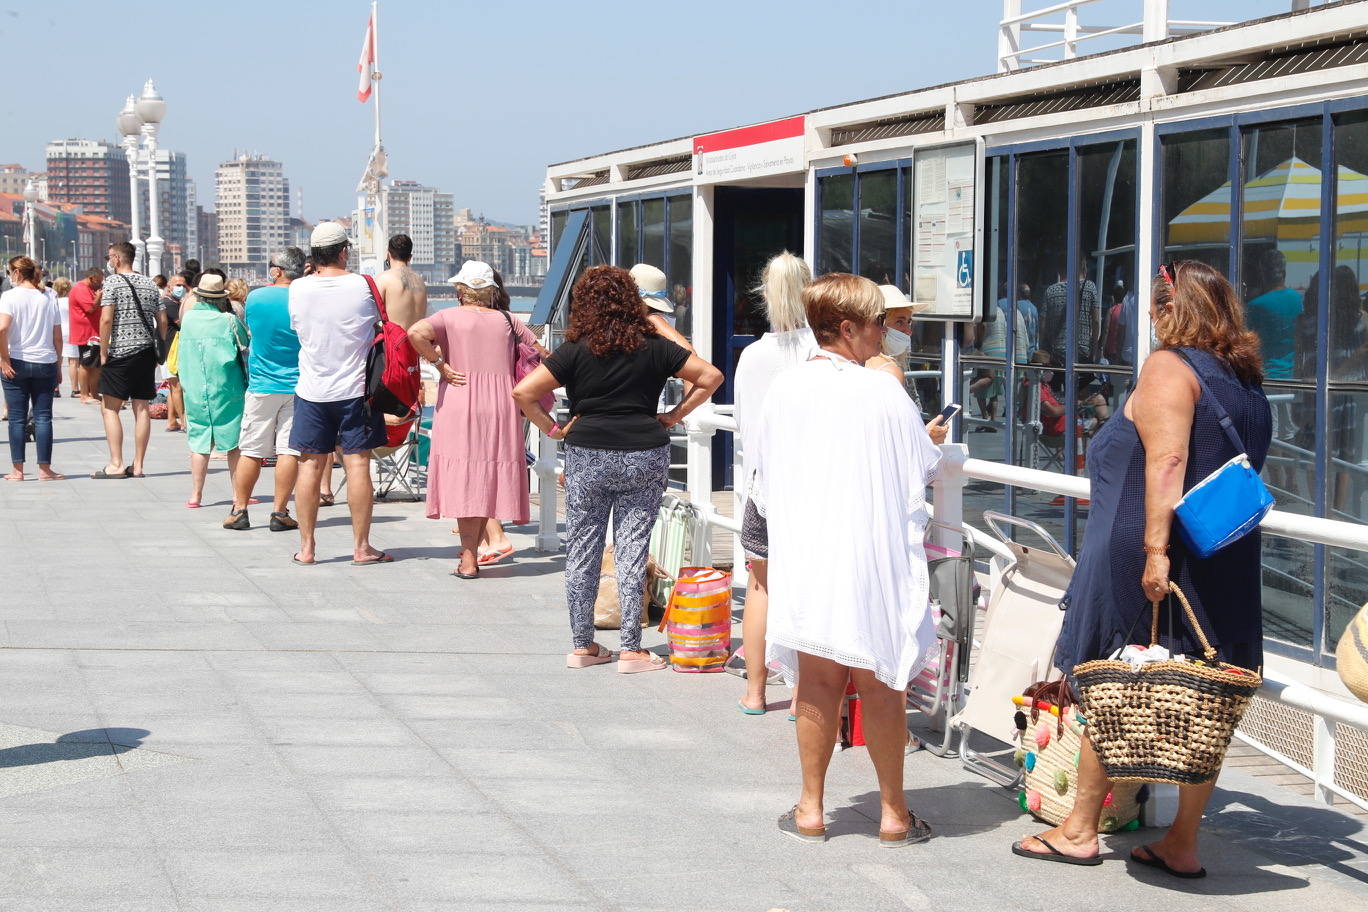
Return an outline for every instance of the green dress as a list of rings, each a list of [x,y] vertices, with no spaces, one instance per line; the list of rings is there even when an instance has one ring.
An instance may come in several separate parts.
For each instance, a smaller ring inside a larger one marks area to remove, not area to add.
[[[184,395],[188,446],[193,453],[208,454],[214,449],[224,452],[238,448],[246,387],[246,373],[238,353],[246,348],[249,336],[243,324],[233,313],[224,313],[210,302],[198,301],[183,315],[179,335],[178,372]]]

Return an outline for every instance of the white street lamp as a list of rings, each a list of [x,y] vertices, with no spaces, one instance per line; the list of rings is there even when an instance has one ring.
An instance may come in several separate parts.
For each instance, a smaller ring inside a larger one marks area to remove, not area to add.
[[[124,147],[129,166],[131,213],[131,242],[136,249],[133,271],[141,271],[144,257],[144,243],[141,238],[139,172],[140,163],[139,146],[139,133],[142,122],[138,114],[133,96],[129,94],[123,108],[116,117],[116,125],[123,138],[122,143]]]
[[[39,196],[38,187],[31,177],[26,183],[23,191],[24,209],[25,244],[27,256],[34,260],[38,260],[37,241],[37,215],[35,209],[35,204]]]
[[[146,246],[147,264],[146,274],[152,275],[161,272],[164,241],[159,232],[159,196],[158,165],[156,156],[159,125],[165,114],[166,103],[154,86],[153,80],[149,78],[145,84],[142,95],[136,103],[136,114],[141,121],[144,149],[147,160],[147,167],[150,225]]]

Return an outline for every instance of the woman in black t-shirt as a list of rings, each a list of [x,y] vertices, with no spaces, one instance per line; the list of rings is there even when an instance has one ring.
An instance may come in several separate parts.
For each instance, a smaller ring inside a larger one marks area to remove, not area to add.
[[[644,316],[636,285],[626,270],[604,266],[589,269],[574,286],[566,341],[515,387],[512,394],[526,416],[545,434],[566,442],[567,556],[565,583],[574,644],[566,665],[577,669],[611,661],[612,653],[594,641],[593,612],[609,515],[613,517],[614,551],[622,616],[618,670],[622,674],[664,669],[664,660],[640,648],[640,617],[649,538],[667,480],[669,461],[669,429],[709,398],[724,378],[720,370],[658,334]],[[657,403],[665,382],[676,375],[693,385],[689,396],[671,411],[657,414]],[[569,395],[571,419],[562,429],[537,400],[562,385]]]

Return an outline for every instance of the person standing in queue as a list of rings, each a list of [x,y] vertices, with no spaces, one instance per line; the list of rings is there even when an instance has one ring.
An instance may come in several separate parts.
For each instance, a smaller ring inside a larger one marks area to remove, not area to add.
[[[513,389],[513,396],[525,415],[545,434],[566,441],[567,555],[565,585],[574,645],[565,662],[574,669],[611,662],[613,653],[594,641],[593,613],[608,522],[612,516],[619,600],[622,608],[620,674],[665,669],[665,661],[642,648],[640,616],[650,534],[667,481],[670,449],[669,430],[710,397],[724,379],[719,369],[658,334],[643,312],[636,283],[625,269],[601,265],[587,270],[574,286],[566,341]],[[538,401],[561,385],[568,391],[572,419],[562,429]],[[693,386],[685,401],[664,414],[656,412],[660,391],[673,375]]]
[[[927,658],[936,638],[928,607],[929,578],[922,538],[929,519],[924,492],[936,473],[946,429],[939,416],[926,426],[901,385],[885,372],[863,367],[881,349],[885,299],[873,281],[847,273],[819,276],[802,292],[807,320],[820,347],[811,359],[786,371],[766,396],[754,436],[752,504],[768,524],[768,654],[788,683],[799,682],[796,731],[803,784],[797,804],[777,820],[780,831],[798,840],[825,841],[824,790],[848,678],[853,680],[862,701],[864,729],[880,792],[880,845],[894,848],[926,840],[931,827],[909,811],[903,789],[904,752],[908,743],[905,688]]]
[[[335,448],[341,443],[354,544],[351,564],[358,567],[391,562],[393,557],[371,546],[369,539],[375,494],[370,473],[371,450],[386,440],[383,414],[368,407],[365,398],[365,364],[379,318],[378,303],[366,278],[348,271],[350,245],[345,228],[335,222],[323,222],[314,228],[309,241],[316,272],[292,282],[287,290],[290,324],[300,340],[298,379],[289,447],[301,453],[296,498],[301,546],[291,559],[297,565],[312,565],[317,562],[315,534],[322,476],[330,467]]]
[[[1170,580],[1185,593],[1222,661],[1250,670],[1263,667],[1261,538],[1258,528],[1205,559],[1196,557],[1174,530],[1174,506],[1192,487],[1237,455],[1221,424],[1225,411],[1255,471],[1262,470],[1272,439],[1271,408],[1263,390],[1259,336],[1246,328],[1243,308],[1228,280],[1211,266],[1195,260],[1162,266],[1153,284],[1151,319],[1160,348],[1146,359],[1135,390],[1116,419],[1104,423],[1087,450],[1092,502],[1078,561],[1062,603],[1067,608],[1055,653],[1055,666],[1067,672],[1083,662],[1110,657],[1148,624],[1153,604],[1168,597]],[[1101,864],[1097,824],[1111,784],[1085,731],[1079,758],[1074,808],[1061,825],[1012,845],[1017,856],[1078,865]],[[1198,828],[1217,781],[1180,787],[1178,813],[1162,839],[1131,851],[1130,860],[1184,880],[1205,877],[1198,850]],[[1170,654],[1200,655],[1202,645],[1181,621],[1157,637]]]

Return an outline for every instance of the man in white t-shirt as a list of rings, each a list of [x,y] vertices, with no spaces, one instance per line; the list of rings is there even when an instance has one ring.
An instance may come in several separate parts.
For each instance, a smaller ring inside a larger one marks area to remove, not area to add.
[[[354,541],[353,564],[357,566],[391,562],[393,558],[369,544],[374,492],[370,476],[371,450],[386,440],[382,413],[368,409],[365,399],[365,359],[374,339],[380,312],[367,278],[347,271],[350,247],[345,230],[335,222],[322,222],[312,231],[310,245],[316,272],[292,282],[287,290],[291,326],[299,336],[299,365],[290,448],[300,452],[296,497],[301,546],[293,561],[308,566],[315,562],[315,530],[320,498],[320,481],[337,447],[342,449]]]

